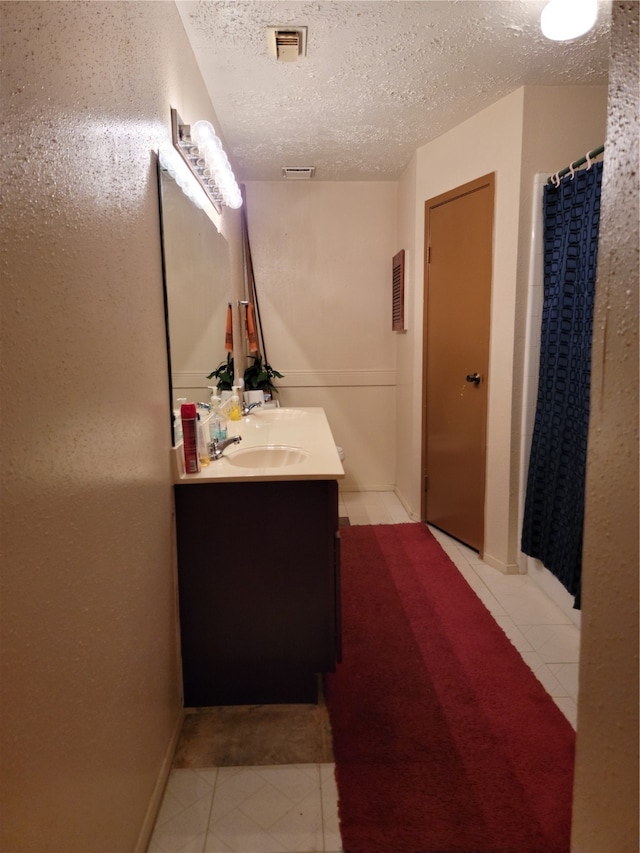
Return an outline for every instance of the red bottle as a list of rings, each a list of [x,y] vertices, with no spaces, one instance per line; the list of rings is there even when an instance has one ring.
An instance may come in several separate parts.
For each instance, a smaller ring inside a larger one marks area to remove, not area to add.
[[[183,432],[183,445],[185,473],[189,474],[198,473],[201,469],[198,451],[198,438],[197,427],[198,427],[196,403],[183,403],[181,406],[181,416]]]

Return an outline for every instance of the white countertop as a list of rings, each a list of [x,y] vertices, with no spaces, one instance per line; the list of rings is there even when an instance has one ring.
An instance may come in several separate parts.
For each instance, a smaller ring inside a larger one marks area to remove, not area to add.
[[[228,436],[240,435],[242,439],[240,443],[228,446],[219,460],[212,461],[197,474],[185,474],[182,443],[171,449],[174,484],[217,482],[342,479],[345,475],[325,413],[322,408],[275,408],[253,411],[239,421],[228,421]],[[298,447],[307,453],[302,461],[280,467],[243,467],[229,462],[233,455],[249,447],[275,446]]]

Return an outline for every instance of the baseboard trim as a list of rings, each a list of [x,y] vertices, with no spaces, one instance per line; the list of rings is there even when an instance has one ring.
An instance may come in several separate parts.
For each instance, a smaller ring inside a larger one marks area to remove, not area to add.
[[[175,752],[182,729],[185,713],[183,708],[181,708],[156,781],[135,848],[135,853],[146,853],[148,848],[162,802],[171,770]]]
[[[520,570],[517,563],[504,563],[486,552],[481,553],[481,559],[490,566],[498,570],[504,574],[520,574]]]
[[[362,485],[354,483],[346,483],[343,481],[339,481],[339,491],[343,493],[372,492],[384,492],[388,491],[393,492],[395,491],[395,487],[389,484],[383,485],[378,484],[368,485]]]
[[[421,522],[420,514],[413,511],[404,497],[397,489],[395,485],[361,485],[351,482],[339,481],[339,493],[378,492],[393,492],[396,496],[413,522]]]
[[[396,489],[394,489],[396,496],[411,519],[415,522],[421,522],[422,520],[420,514],[413,511],[408,503],[405,499],[401,492]]]

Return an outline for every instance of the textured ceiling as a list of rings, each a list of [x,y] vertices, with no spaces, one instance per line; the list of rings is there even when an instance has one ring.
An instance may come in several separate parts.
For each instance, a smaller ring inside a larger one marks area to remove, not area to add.
[[[607,82],[609,2],[600,2],[598,24],[592,32],[571,43],[553,43],[542,37],[538,17],[547,0],[371,0],[333,0],[285,2],[266,0],[177,0],[178,7],[217,114],[239,180],[280,179],[282,166],[315,166],[317,180],[381,180],[398,178],[416,149],[522,85],[601,84]],[[266,26],[308,26],[307,56],[293,63],[279,63],[267,53]]]

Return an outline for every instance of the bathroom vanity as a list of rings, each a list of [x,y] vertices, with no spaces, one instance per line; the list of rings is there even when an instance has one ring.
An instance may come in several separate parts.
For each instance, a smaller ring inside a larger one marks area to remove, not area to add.
[[[229,434],[241,434],[242,442],[225,450],[224,456],[197,474],[186,475],[181,464],[182,447],[173,450],[177,535],[181,646],[185,707],[238,704],[317,702],[317,673],[333,671],[340,656],[340,564],[338,518],[338,481],[344,474],[323,409],[266,409],[229,424]]]

